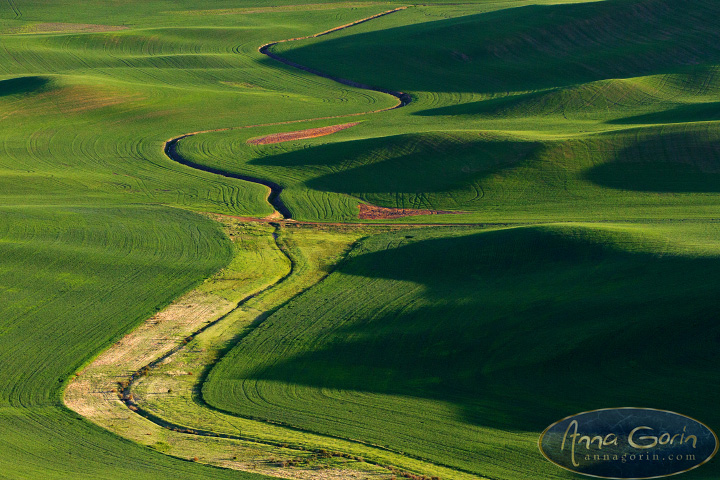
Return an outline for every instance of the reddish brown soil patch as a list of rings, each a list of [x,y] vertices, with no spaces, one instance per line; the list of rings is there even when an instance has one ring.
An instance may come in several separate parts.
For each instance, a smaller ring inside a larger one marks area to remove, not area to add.
[[[343,124],[297,131],[273,134],[255,138],[248,140],[247,143],[257,145],[271,144],[317,137],[328,135],[346,129],[350,128],[358,124],[359,122]]]
[[[359,204],[359,213],[358,217],[361,219],[391,219],[409,216],[445,214],[462,213],[460,212],[440,211],[436,210],[416,209],[408,209],[388,208],[365,204]]]
[[[105,32],[123,30],[128,28],[124,26],[90,24],[66,23],[54,22],[52,23],[38,23],[28,25],[7,31],[4,33],[23,33],[27,34],[50,33],[62,33],[71,32],[75,33],[96,32]]]
[[[288,11],[304,11],[325,10],[364,7],[384,4],[381,2],[348,2],[340,4],[306,4],[243,8],[210,9],[204,10],[192,10],[176,12],[171,12],[177,14],[201,16],[206,15],[231,15],[235,14],[240,15],[246,14],[265,13],[279,11],[285,12]]]

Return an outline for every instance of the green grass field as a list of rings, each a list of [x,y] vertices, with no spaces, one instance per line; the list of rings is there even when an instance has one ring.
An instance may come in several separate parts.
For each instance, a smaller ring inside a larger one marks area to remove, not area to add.
[[[339,271],[274,314],[216,367],[204,389],[205,399],[224,410],[271,419],[320,433],[357,438],[491,478],[568,477],[537,455],[536,438],[546,426],[570,412],[635,403],[685,412],[718,424],[713,408],[715,387],[702,379],[712,378],[718,351],[714,308],[718,278],[718,227],[694,224],[658,226],[553,225],[485,231],[474,229],[416,230],[372,237],[355,250]],[[712,478],[718,471],[709,467],[698,478]]]
[[[0,435],[0,479],[118,478],[260,478],[259,474],[215,468],[161,454],[88,422],[62,404],[63,389],[79,369],[146,319],[194,287],[233,302],[291,265],[268,227],[262,244],[249,227],[229,238],[205,212],[259,218],[274,214],[263,185],[206,171],[257,178],[282,186],[281,199],[295,220],[357,224],[359,204],[455,212],[379,221],[443,225],[389,231],[364,227],[351,235],[308,224],[302,238],[301,288],[282,287],[256,300],[257,318],[244,311],[235,331],[208,335],[189,345],[178,358],[228,350],[223,358],[206,360],[207,378],[184,386],[203,415],[237,417],[239,426],[222,419],[206,428],[244,429],[260,442],[280,439],[373,458],[418,473],[465,479],[577,478],[545,461],[536,448],[538,434],[550,423],[579,411],[628,405],[669,409],[693,416],[717,431],[717,309],[720,191],[720,81],[719,4],[712,0],[629,0],[579,1],[483,0],[461,3],[243,1],[88,1],[9,0],[0,6]],[[327,35],[273,45],[272,53],[335,77],[409,94],[413,102],[399,110],[392,95],[344,85],[268,58],[257,49],[271,41],[308,36],[402,6],[407,8]],[[247,144],[249,138],[359,121],[358,125],[330,135],[266,145]],[[177,152],[199,169],[179,164],[163,154],[166,140],[197,131],[177,144]],[[712,462],[685,478],[716,479],[719,468]],[[227,267],[227,286],[201,282]],[[172,422],[196,413],[163,411]],[[337,252],[364,236],[343,261]]]
[[[253,135],[243,131],[215,133],[188,138],[179,148],[192,161],[228,171],[241,171],[278,181],[285,187],[284,198],[296,218],[311,220],[347,220],[356,216],[357,199],[388,207],[467,211],[461,217],[441,217],[430,221],[601,220],[712,216],[718,201],[714,141],[718,85],[716,63],[720,57],[710,32],[718,6],[712,2],[660,2],[615,1],[575,5],[530,6],[477,14],[414,23],[437,12],[438,8],[418,7],[340,32],[336,36],[278,44],[273,50],[295,61],[338,76],[411,93],[415,101],[401,111],[369,116],[360,126],[317,140],[258,146],[244,144]]]

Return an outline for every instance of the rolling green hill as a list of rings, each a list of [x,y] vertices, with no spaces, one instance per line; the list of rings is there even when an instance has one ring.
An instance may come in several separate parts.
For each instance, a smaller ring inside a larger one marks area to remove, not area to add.
[[[203,390],[206,400],[220,409],[280,422],[320,433],[360,439],[491,478],[569,478],[537,454],[537,437],[548,424],[572,412],[630,404],[681,411],[717,425],[714,384],[702,380],[713,377],[719,351],[715,318],[718,262],[717,225],[673,225],[657,226],[554,225],[485,231],[466,229],[415,230],[372,237],[358,247],[338,271],[305,294],[287,304],[244,340],[215,368]],[[694,478],[712,478],[718,470],[708,467]]]
[[[402,109],[358,118],[362,124],[330,136],[271,145],[246,145],[258,132],[233,131],[203,134],[181,140],[178,151],[195,163],[231,173],[243,173],[275,181],[285,188],[281,196],[297,220],[346,221],[356,218],[358,200],[386,207],[452,210],[463,214],[455,216],[412,217],[411,222],[580,221],[682,217],[714,218],[717,205],[714,143],[718,84],[714,19],[718,8],[714,2],[697,0],[683,3],[655,0],[524,6],[436,19],[437,7],[418,7],[324,37],[276,44],[273,52],[333,75],[410,93],[414,102]],[[310,126],[331,125],[340,121],[327,120]],[[279,131],[293,131],[292,124]],[[276,126],[261,131],[278,131]]]
[[[375,31],[358,33],[348,30],[341,38],[308,40],[304,44],[288,43],[276,45],[275,50],[297,62],[360,81],[413,92],[474,92],[480,94],[503,94],[572,86],[598,80],[637,77],[660,73],[673,73],[697,65],[716,64],[720,58],[715,21],[720,6],[710,0],[692,0],[681,3],[671,0],[612,0],[571,5],[530,5],[391,28],[378,23],[371,24]]]
[[[453,469],[459,476],[496,479],[575,478],[545,461],[535,446],[542,428],[564,416],[594,408],[633,405],[678,410],[719,429],[715,365],[720,349],[715,318],[718,285],[720,183],[718,3],[712,0],[629,0],[579,1],[479,0],[461,3],[242,1],[88,1],[10,0],[0,5],[0,434],[0,478],[261,478],[256,474],[210,468],[143,448],[89,423],[62,405],[62,389],[79,368],[151,315],[233,261],[234,246],[205,212],[260,218],[273,214],[267,187],[239,176],[279,185],[294,221],[359,223],[358,205],[439,210],[453,214],[404,217],[398,222],[447,225],[369,233],[343,261],[294,264],[268,226],[268,250],[308,278],[323,280],[290,298],[274,298],[235,335],[237,343],[219,346],[217,364],[205,365],[189,401],[206,412],[259,420],[252,432],[275,428],[263,448],[284,448],[277,438],[284,424],[321,454],[347,443]],[[335,77],[408,94],[413,101],[399,109],[393,95],[349,86],[276,61],[257,50],[269,42],[312,35],[406,5],[403,10],[324,35],[272,45],[273,54]],[[330,135],[261,145],[247,143],[252,137],[350,123],[359,124]],[[299,225],[312,230],[302,247],[320,257],[332,234],[319,225]],[[165,141],[189,134],[176,144],[186,166],[165,156]],[[719,475],[713,462],[685,477],[706,480]],[[247,272],[271,270],[248,264]]]

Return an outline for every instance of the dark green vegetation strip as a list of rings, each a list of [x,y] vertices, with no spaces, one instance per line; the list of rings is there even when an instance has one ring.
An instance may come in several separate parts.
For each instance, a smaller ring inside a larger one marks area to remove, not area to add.
[[[194,163],[183,158],[177,151],[178,142],[184,138],[187,138],[191,135],[185,135],[170,140],[165,144],[164,151],[168,158],[183,165],[203,171],[223,176],[229,178],[233,178],[265,186],[270,189],[267,200],[270,205],[286,219],[291,218],[291,213],[279,197],[282,189],[279,185],[272,181],[252,177],[235,173],[225,172],[221,170]]]

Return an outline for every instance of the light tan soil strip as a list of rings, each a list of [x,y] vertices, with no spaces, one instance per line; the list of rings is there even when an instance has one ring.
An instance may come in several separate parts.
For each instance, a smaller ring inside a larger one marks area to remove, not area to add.
[[[258,145],[272,144],[318,137],[328,135],[350,128],[359,124],[359,122],[358,122],[309,129],[290,132],[278,133],[250,139],[246,142],[249,144]]]
[[[64,404],[94,423],[123,437],[170,455],[226,468],[249,471],[282,478],[309,480],[335,480],[369,478],[388,478],[387,470],[382,469],[382,473],[337,467],[319,470],[304,468],[286,468],[286,464],[309,452],[274,446],[251,440],[228,438],[212,438],[189,434],[193,430],[177,431],[165,428],[137,414],[121,401],[121,384],[149,363],[184,344],[200,329],[237,308],[235,303],[208,292],[201,287],[184,295],[105,351],[74,377],[64,392]],[[182,369],[175,371],[175,375],[196,377],[198,371],[191,371],[199,365],[181,365]]]
[[[303,292],[330,273],[320,262],[317,269],[299,274],[310,277],[298,283],[296,279],[285,286],[286,273],[261,291],[271,295],[256,305],[236,304],[205,290],[203,286],[184,296],[117,343],[78,373],[66,390],[64,399],[67,406],[100,426],[124,437],[170,455],[222,467],[250,471],[278,477],[308,480],[387,480],[395,475],[424,480],[431,478],[394,467],[396,454],[377,446],[376,459],[366,458],[366,446],[355,441],[290,430],[281,426],[227,415],[204,407],[194,400],[196,383],[202,376],[201,372],[217,358],[213,345],[223,345],[264,315],[265,309]],[[156,382],[137,397],[135,392],[127,391],[128,380],[139,371],[144,371],[137,381]],[[150,397],[152,405],[159,405],[159,422],[139,414]],[[403,458],[403,463],[412,470],[428,468],[424,459]],[[469,480],[473,477],[435,465],[434,471],[447,472],[447,478]],[[148,367],[182,344],[186,346],[156,365],[164,374],[151,374],[156,369]],[[178,417],[175,428],[168,428],[160,414]],[[276,226],[273,244],[286,256],[284,240],[278,243]],[[214,278],[220,281],[237,277],[233,270]],[[244,292],[244,279],[237,279],[239,288]],[[271,293],[282,284],[287,291]],[[256,301],[258,295],[252,294],[245,299]],[[362,234],[352,234],[348,239],[357,239]],[[258,227],[270,236],[268,227]],[[259,283],[248,292],[262,287]],[[293,259],[288,255],[293,273]]]
[[[243,300],[234,311],[193,335],[187,344],[172,356],[162,357],[133,374],[131,382],[123,381],[121,397],[130,410],[160,426],[175,432],[198,436],[240,440],[275,446],[300,457],[319,454],[339,467],[341,472],[363,470],[374,477],[403,476],[417,480],[430,480],[429,476],[408,472],[398,467],[398,454],[402,459],[399,463],[412,471],[423,470],[429,466],[443,477],[459,480],[469,480],[466,473],[450,470],[446,466],[430,463],[425,459],[412,457],[381,446],[354,440],[317,434],[274,422],[259,421],[218,411],[203,403],[197,392],[205,374],[201,373],[196,377],[188,372],[207,372],[208,367],[214,365],[224,348],[239,341],[238,332],[244,336],[259,325],[267,312],[310,288],[331,273],[336,262],[327,260],[337,256],[317,254],[307,241],[313,237],[312,229],[294,228],[289,237],[276,225],[273,235],[274,245],[289,261],[289,271],[268,288]],[[336,252],[345,255],[364,233],[351,228],[341,234],[345,240],[334,239]],[[236,278],[237,272],[227,271],[227,278]],[[298,239],[310,235],[304,242]],[[296,460],[287,465],[299,465]],[[271,261],[266,256],[263,261]]]

